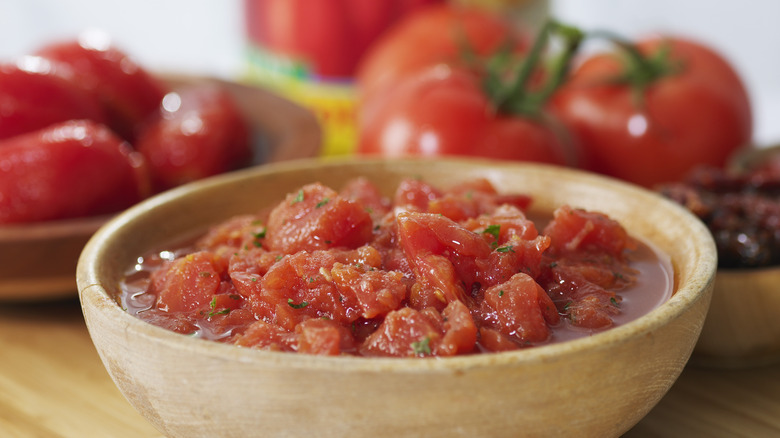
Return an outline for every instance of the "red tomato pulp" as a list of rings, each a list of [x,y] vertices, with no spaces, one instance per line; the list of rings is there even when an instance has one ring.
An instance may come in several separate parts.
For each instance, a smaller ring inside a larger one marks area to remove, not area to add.
[[[137,317],[172,330],[245,347],[314,354],[404,357],[448,356],[519,349],[584,336],[639,317],[668,298],[672,290],[671,269],[660,254],[629,236],[618,223],[600,213],[560,207],[539,233],[536,224],[521,211],[531,202],[527,196],[499,194],[487,180],[476,180],[443,190],[416,179],[402,181],[392,198],[384,198],[368,180],[358,178],[338,192],[317,182],[293,191],[267,214],[237,216],[217,226],[191,245],[145,256],[122,283],[121,305]]]

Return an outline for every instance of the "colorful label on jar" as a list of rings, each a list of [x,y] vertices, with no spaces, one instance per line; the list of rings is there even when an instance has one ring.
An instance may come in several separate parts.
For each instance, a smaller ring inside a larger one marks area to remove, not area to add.
[[[256,45],[251,45],[247,51],[247,80],[270,88],[287,98],[313,111],[319,120],[323,133],[322,156],[348,155],[354,152],[357,134],[355,122],[355,88],[352,80],[330,80],[316,77],[305,61],[291,57],[277,54]]]

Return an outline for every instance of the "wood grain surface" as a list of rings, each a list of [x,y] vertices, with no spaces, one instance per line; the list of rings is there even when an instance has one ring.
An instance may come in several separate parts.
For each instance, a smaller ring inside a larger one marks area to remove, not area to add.
[[[129,405],[112,383],[93,347],[84,323],[78,301],[74,299],[55,302],[31,304],[0,303],[0,436],[13,438],[42,437],[79,437],[155,438],[162,436]],[[662,401],[638,424],[624,436],[630,438],[661,437],[780,437],[780,365],[737,370],[718,370],[689,366]]]

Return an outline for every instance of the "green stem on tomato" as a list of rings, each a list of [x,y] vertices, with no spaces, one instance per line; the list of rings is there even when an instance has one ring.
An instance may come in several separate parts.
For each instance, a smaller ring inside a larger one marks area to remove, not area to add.
[[[666,76],[677,74],[684,68],[681,62],[673,62],[670,55],[671,49],[668,44],[664,44],[652,55],[643,54],[634,43],[620,36],[608,31],[596,31],[589,33],[589,37],[606,39],[619,48],[625,56],[625,67],[622,73],[609,80],[610,83],[630,86],[637,104],[642,107],[644,100],[644,93],[646,88]]]
[[[571,61],[584,37],[583,33],[577,28],[563,24],[553,20],[548,20],[540,30],[527,56],[520,65],[519,69],[509,84],[505,84],[501,75],[489,70],[484,85],[487,93],[497,111],[501,113],[516,114],[528,116],[534,116],[538,115],[549,98],[560,86],[565,80],[570,69]],[[550,74],[545,84],[537,91],[531,91],[528,83],[539,68],[545,50],[552,36],[559,36],[563,41],[563,47],[560,54],[551,65]]]

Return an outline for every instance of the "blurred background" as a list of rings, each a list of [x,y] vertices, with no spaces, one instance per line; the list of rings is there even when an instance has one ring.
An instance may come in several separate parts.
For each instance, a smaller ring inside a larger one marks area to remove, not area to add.
[[[247,35],[245,23],[245,5],[241,0],[43,0],[0,0],[0,58],[5,59],[29,52],[54,39],[72,37],[86,28],[103,29],[124,49],[152,71],[173,71],[236,78],[245,74],[247,65]],[[780,47],[780,26],[775,25],[780,13],[780,3],[775,0],[753,0],[749,2],[714,2],[707,0],[550,0],[535,4],[562,21],[581,26],[585,29],[607,28],[629,37],[656,32],[668,32],[696,38],[716,48],[734,64],[748,86],[754,108],[755,140],[762,145],[780,142],[780,67],[780,57],[775,55]]]

